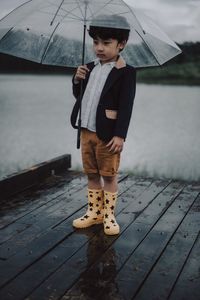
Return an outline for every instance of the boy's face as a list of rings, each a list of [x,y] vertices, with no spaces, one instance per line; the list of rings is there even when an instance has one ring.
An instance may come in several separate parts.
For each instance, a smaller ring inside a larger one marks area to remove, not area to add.
[[[115,39],[110,38],[105,40],[103,39],[97,38],[93,40],[93,45],[94,51],[96,55],[100,60],[102,64],[113,61],[116,61],[117,58],[121,49],[123,49],[126,43],[125,41],[121,43],[120,43]]]

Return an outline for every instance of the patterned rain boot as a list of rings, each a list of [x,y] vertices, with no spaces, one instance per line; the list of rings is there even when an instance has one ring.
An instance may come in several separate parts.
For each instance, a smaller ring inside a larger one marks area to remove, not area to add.
[[[115,193],[108,192],[104,191],[104,233],[108,235],[115,235],[119,234],[120,229],[118,224],[117,223],[115,218],[114,213],[117,197],[117,192]]]
[[[86,228],[96,224],[100,224],[103,223],[103,190],[88,189],[88,206],[86,214],[79,218],[74,220],[73,222],[73,226],[76,228]]]

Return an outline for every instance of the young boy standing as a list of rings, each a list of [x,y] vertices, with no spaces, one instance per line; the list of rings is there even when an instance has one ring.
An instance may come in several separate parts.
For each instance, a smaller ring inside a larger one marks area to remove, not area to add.
[[[80,81],[83,80],[82,116],[81,131],[81,147],[83,167],[88,179],[88,206],[86,214],[72,222],[75,228],[85,228],[97,224],[104,223],[104,230],[105,234],[112,235],[118,234],[120,230],[119,226],[116,221],[114,214],[117,198],[118,187],[117,182],[117,176],[120,160],[120,153],[122,152],[130,121],[135,93],[136,83],[136,73],[134,68],[126,64],[124,60],[119,54],[124,48],[128,40],[129,34],[129,29],[108,28],[95,26],[90,25],[89,34],[93,39],[93,46],[97,59],[93,62],[78,68],[73,78],[73,93],[77,100],[72,112],[71,119],[72,126],[76,128],[77,117],[80,106]],[[127,22],[125,18],[113,16],[121,21]]]

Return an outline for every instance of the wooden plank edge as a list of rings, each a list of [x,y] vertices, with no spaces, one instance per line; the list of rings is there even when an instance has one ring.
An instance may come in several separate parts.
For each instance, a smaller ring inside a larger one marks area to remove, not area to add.
[[[0,181],[0,200],[20,192],[35,185],[39,183],[46,178],[53,175],[58,174],[70,168],[71,168],[71,154],[65,154],[52,159],[51,159],[32,166],[19,172],[14,173],[1,180]]]

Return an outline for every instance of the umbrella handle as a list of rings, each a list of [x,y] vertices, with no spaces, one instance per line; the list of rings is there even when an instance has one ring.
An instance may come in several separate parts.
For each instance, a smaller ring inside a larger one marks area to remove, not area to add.
[[[80,149],[80,141],[81,129],[82,119],[81,121],[82,110],[82,106],[83,90],[83,80],[81,80],[80,93],[79,100],[80,98],[79,102],[80,100],[79,114],[78,123],[77,138],[77,149]]]
[[[77,149],[80,149],[80,142],[81,128],[81,119],[79,119],[78,122],[77,137]]]
[[[79,116],[78,123],[77,140],[77,149],[80,149],[80,143],[81,127],[81,118],[82,106],[83,90],[83,80],[81,80],[80,95],[80,103]],[[85,44],[86,28],[86,24],[84,24],[83,31],[83,39],[82,56],[82,65],[84,65],[85,61]]]

